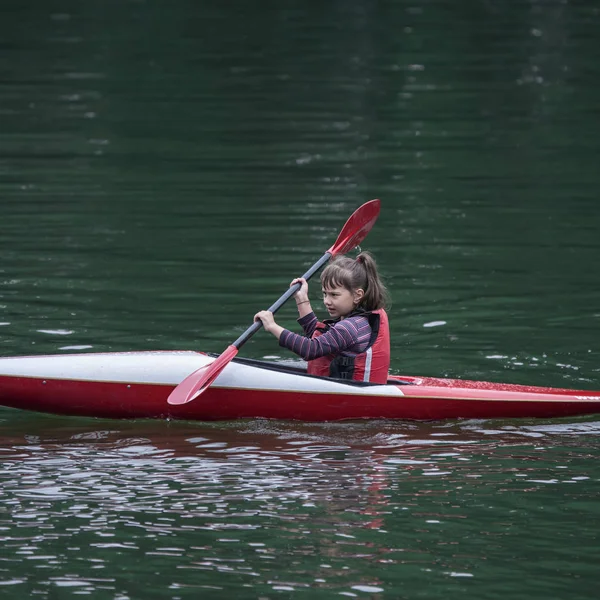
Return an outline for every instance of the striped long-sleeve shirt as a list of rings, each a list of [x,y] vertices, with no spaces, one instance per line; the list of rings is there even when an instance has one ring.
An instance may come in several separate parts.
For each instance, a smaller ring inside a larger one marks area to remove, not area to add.
[[[283,331],[279,339],[279,345],[288,349],[307,361],[332,354],[352,357],[366,351],[368,347],[372,330],[367,317],[360,315],[349,317],[337,322],[333,323],[327,331],[321,335],[311,339],[318,323],[317,316],[312,312],[297,320],[304,330],[304,336],[296,334],[288,330]]]

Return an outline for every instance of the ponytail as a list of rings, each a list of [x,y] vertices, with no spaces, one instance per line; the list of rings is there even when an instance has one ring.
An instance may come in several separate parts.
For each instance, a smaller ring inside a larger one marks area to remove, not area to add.
[[[367,310],[374,310],[386,307],[389,301],[389,294],[379,274],[376,262],[372,255],[366,251],[361,253],[356,257],[356,262],[364,266],[367,282],[364,296],[361,302],[361,306]]]
[[[321,276],[322,285],[328,287],[343,287],[352,292],[359,288],[364,290],[364,295],[359,305],[363,309],[369,311],[385,308],[389,301],[389,294],[379,274],[376,262],[372,255],[366,251],[361,253],[354,259],[347,257],[334,257],[330,263],[324,270]]]

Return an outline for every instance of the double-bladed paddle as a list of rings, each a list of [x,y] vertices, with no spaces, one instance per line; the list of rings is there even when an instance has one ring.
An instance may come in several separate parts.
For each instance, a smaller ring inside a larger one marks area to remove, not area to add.
[[[252,337],[262,326],[261,320],[255,322],[213,362],[198,369],[183,380],[171,393],[168,398],[168,403],[172,405],[184,404],[193,400],[206,390],[226,366],[237,354],[242,345]],[[334,244],[302,277],[307,281],[326,263],[334,256],[347,253],[361,243],[370,231],[378,217],[380,209],[380,200],[371,200],[359,207],[348,219]],[[301,286],[298,282],[286,291],[268,310],[274,314],[290,298],[298,291]]]

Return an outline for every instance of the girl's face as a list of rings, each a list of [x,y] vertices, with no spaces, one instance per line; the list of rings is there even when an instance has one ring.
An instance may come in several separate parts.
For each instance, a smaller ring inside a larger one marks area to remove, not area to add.
[[[322,287],[323,299],[324,304],[329,313],[332,318],[344,318],[357,307],[364,294],[362,289],[351,291],[343,287]]]

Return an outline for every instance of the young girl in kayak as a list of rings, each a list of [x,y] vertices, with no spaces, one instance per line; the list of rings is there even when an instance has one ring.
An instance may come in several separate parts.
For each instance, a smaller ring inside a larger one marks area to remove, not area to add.
[[[301,287],[295,295],[299,316],[298,322],[303,328],[304,336],[298,335],[278,325],[270,311],[260,311],[254,318],[261,321],[265,329],[279,339],[279,345],[288,349],[308,361],[308,373],[384,384],[387,380],[390,360],[390,342],[388,318],[385,309],[387,291],[379,275],[375,261],[368,252],[362,252],[354,259],[347,257],[335,257],[322,272],[321,281],[324,304],[331,318],[320,323],[312,310],[308,294],[308,283],[302,278],[293,280],[290,284],[300,283]]]

